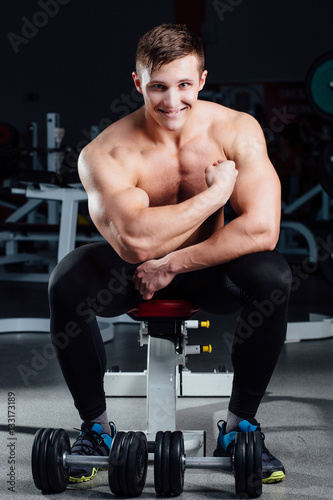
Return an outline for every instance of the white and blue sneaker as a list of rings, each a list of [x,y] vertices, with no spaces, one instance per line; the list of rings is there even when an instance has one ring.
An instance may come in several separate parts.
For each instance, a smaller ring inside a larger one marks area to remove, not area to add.
[[[232,456],[235,444],[235,436],[237,432],[254,432],[258,429],[261,433],[264,444],[265,435],[261,432],[260,425],[255,419],[248,419],[251,421],[245,420],[241,421],[238,426],[238,430],[227,433],[225,432],[226,428],[226,422],[222,420],[217,423],[219,434],[217,441],[217,447],[214,452],[214,456],[219,457],[223,457]],[[263,444],[262,460],[263,478],[263,483],[273,483],[282,481],[285,477],[285,470],[283,465],[280,460],[273,456]]]
[[[82,422],[81,431],[78,438],[73,445],[71,449],[71,455],[85,455],[108,456],[110,452],[111,445],[116,432],[115,425],[110,421],[111,435],[103,432],[103,428],[101,424],[97,423],[88,423]],[[85,467],[81,468],[71,467],[69,482],[74,483],[79,483],[91,480],[97,475],[98,468],[94,467]]]

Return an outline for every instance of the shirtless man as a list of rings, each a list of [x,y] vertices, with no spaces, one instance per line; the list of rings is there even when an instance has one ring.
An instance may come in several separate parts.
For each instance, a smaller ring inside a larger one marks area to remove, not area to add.
[[[215,455],[229,455],[234,444],[235,431],[257,430],[256,413],[275,367],[285,337],[290,286],[290,271],[284,259],[274,249],[278,239],[280,220],[280,184],[276,173],[268,158],[262,130],[254,118],[214,103],[198,100],[198,92],[203,88],[207,75],[201,41],[183,26],[163,24],[144,35],[139,42],[133,79],[137,90],[143,95],[144,104],[140,109],[111,125],[82,151],[79,161],[80,177],[88,195],[90,216],[106,242],[86,245],[74,250],[58,264],[50,280],[51,332],[63,373],[83,422],[79,438],[73,446],[72,453],[108,454],[115,430],[108,422],[103,384],[106,362],[105,351],[95,316],[116,316],[129,310],[139,301],[155,298],[185,299],[204,310],[218,314],[229,313],[235,301],[243,307],[235,331],[232,355],[234,379],[227,420],[220,425]],[[263,458],[264,482],[281,481],[284,477],[284,466],[264,447]],[[71,482],[90,480],[98,471],[86,468],[72,470]],[[223,207],[229,199],[236,214],[235,219],[225,225]]]

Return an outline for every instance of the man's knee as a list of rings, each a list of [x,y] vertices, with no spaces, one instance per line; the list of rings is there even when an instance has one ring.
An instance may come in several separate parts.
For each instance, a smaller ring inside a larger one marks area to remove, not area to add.
[[[50,276],[48,286],[48,291],[49,301],[51,305],[53,303],[55,298],[58,294],[60,290],[59,290],[63,283],[61,279],[59,279],[58,266],[56,266],[53,270]]]
[[[290,268],[288,264],[283,257],[283,256],[277,253],[272,253],[271,257],[264,264],[263,268],[257,270],[261,293],[257,296],[261,298],[260,306],[264,311],[289,302],[290,293],[292,280],[292,276]]]
[[[276,262],[273,261],[270,270],[271,276],[272,292],[273,296],[278,296],[283,294],[289,298],[291,287],[292,279],[292,275],[291,270],[289,265],[286,261],[283,256],[277,253],[276,256]]]
[[[50,276],[48,287],[48,292],[49,302],[51,306],[60,302],[67,301],[71,297],[73,290],[73,286],[75,283],[75,274],[72,268],[64,266],[61,261],[53,270]]]

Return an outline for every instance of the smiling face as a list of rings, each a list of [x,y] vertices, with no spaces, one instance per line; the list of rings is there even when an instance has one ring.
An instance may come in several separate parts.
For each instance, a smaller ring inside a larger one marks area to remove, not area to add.
[[[164,129],[171,131],[175,131],[181,129],[190,115],[197,101],[198,93],[204,86],[207,74],[207,70],[202,72],[201,76],[198,68],[198,59],[195,55],[191,54],[163,65],[160,68],[149,73],[148,69],[143,69],[141,76],[133,72],[133,78],[138,91],[143,94],[145,105],[147,119],[151,119]]]

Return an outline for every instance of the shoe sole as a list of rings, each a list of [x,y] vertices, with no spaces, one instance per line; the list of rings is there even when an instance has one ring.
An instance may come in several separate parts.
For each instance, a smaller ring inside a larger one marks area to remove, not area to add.
[[[92,474],[89,476],[81,476],[80,478],[72,477],[69,478],[69,483],[79,483],[86,482],[91,480],[96,476],[98,469],[93,468],[92,470]]]
[[[265,484],[270,484],[283,481],[285,478],[285,473],[282,471],[273,471],[269,477],[263,478],[262,482]],[[229,456],[225,453],[226,454],[221,453],[221,451],[217,449],[216,449],[213,454],[214,457],[227,457]]]
[[[283,471],[274,471],[269,477],[265,478],[263,478],[262,482],[265,484],[269,484],[283,481],[285,479],[285,475]]]

